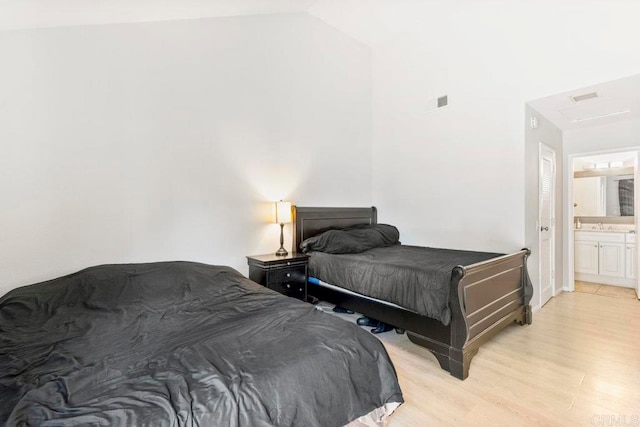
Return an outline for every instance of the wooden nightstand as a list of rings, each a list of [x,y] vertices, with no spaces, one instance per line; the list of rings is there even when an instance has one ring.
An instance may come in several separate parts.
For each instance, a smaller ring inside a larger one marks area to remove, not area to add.
[[[285,295],[306,301],[307,297],[307,278],[308,256],[301,253],[291,253],[286,256],[277,256],[274,254],[270,254],[251,256],[247,256],[249,267],[249,278],[254,281],[260,284]]]

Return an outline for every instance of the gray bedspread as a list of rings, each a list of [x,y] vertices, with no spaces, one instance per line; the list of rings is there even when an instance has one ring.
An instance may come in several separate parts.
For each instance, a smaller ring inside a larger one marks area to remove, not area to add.
[[[356,326],[314,309],[312,305],[282,296],[248,280],[231,268],[184,262],[95,266],[62,278],[13,290],[0,299],[0,425],[22,425],[251,426],[340,426],[389,402],[403,402],[392,363],[379,340]]]
[[[320,252],[310,252],[309,275],[323,281],[367,296],[394,303],[417,313],[439,320],[445,325],[450,324],[451,314],[449,306],[449,298],[451,275],[453,268],[458,265],[466,266],[503,255],[504,254],[443,249],[402,245],[376,248],[357,254],[328,254]]]

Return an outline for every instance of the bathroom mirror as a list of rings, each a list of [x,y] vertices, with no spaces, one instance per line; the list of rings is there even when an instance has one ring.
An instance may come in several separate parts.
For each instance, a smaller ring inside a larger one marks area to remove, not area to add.
[[[632,173],[622,175],[594,176],[582,176],[574,178],[574,216],[587,217],[634,217],[634,181]]]

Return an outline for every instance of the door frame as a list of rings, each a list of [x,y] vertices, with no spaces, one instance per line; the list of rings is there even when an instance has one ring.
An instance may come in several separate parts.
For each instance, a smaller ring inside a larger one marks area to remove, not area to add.
[[[543,287],[542,280],[542,271],[543,259],[541,251],[542,245],[542,234],[540,229],[542,222],[542,171],[543,151],[549,151],[552,155],[552,174],[551,181],[552,185],[550,199],[551,209],[552,215],[550,223],[550,247],[551,271],[550,278],[551,282],[552,298],[556,295],[556,259],[555,255],[556,249],[556,202],[555,202],[557,182],[557,155],[556,150],[547,145],[539,141],[538,148],[538,211],[537,226],[539,255],[538,270],[538,291],[537,306],[542,309],[542,291]]]
[[[574,226],[573,186],[574,160],[577,158],[594,156],[602,154],[608,154],[626,152],[635,152],[634,178],[637,182],[640,177],[640,146],[627,147],[576,153],[566,155],[566,163],[564,163],[564,186],[563,205],[565,208],[565,216],[563,224],[564,231],[565,253],[567,257],[563,262],[564,274],[566,281],[562,290],[570,292],[575,292],[575,270],[574,259],[575,255]],[[635,186],[634,203],[634,215],[636,236],[638,235],[640,227],[640,186]],[[638,269],[636,280],[636,291],[638,299],[640,299],[640,250],[637,250],[636,259],[636,265]],[[636,243],[640,248],[640,240]]]

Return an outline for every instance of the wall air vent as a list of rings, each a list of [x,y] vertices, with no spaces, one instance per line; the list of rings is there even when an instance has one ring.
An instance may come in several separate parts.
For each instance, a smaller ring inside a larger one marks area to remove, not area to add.
[[[439,109],[442,109],[448,106],[449,102],[448,95],[445,95],[437,97],[431,98],[427,100],[427,111],[435,111]]]
[[[570,98],[575,102],[579,102],[599,97],[598,93],[596,92],[590,92],[592,93],[581,94],[583,95],[571,96]]]

